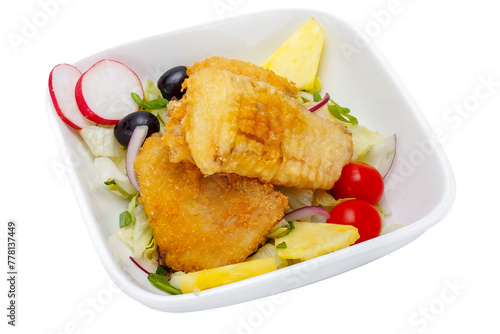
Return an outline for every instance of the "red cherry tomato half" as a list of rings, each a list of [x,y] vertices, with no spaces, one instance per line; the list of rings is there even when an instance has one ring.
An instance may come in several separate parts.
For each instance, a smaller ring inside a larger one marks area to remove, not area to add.
[[[364,200],[374,205],[376,205],[380,200],[384,191],[384,182],[380,172],[372,166],[365,163],[355,162],[351,162],[343,167],[340,178],[334,185],[331,191],[332,195],[337,199],[344,198],[354,198]]]
[[[330,213],[330,217],[327,221],[327,223],[346,225],[351,225],[357,228],[360,235],[360,238],[355,242],[358,243],[371,239],[380,235],[382,227],[382,221],[381,216],[377,209],[371,204],[363,200],[353,199],[341,203],[335,206]]]

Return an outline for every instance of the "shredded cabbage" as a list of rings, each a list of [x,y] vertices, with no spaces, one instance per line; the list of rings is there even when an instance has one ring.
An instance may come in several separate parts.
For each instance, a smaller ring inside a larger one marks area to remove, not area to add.
[[[114,135],[113,127],[93,126],[89,126],[80,130],[80,134],[85,142],[89,147],[94,157],[123,157],[127,154],[123,147],[116,139]]]
[[[146,102],[163,97],[160,90],[158,88],[153,81],[149,79],[146,84],[144,88],[144,99],[142,99]]]
[[[94,166],[98,172],[99,178],[108,188],[109,190],[118,195],[127,199],[131,198],[133,196],[137,193],[136,189],[132,186],[126,174],[116,165],[114,161],[107,157],[98,157],[94,159]]]
[[[171,274],[170,277],[169,281],[170,285],[179,290],[182,291],[181,284],[180,286],[179,276],[185,275],[185,273],[181,271],[178,271]]]
[[[313,195],[314,189],[298,188],[287,187],[279,186],[275,186],[275,189],[280,192],[288,198],[288,203],[290,208],[286,211],[288,212],[305,206],[312,206]]]
[[[271,257],[275,257],[277,266],[277,268],[282,268],[287,266],[288,264],[287,260],[281,258],[277,256],[276,250],[274,245],[269,243],[259,248],[259,249],[256,253],[246,259],[245,261],[250,261],[265,258]]]
[[[341,123],[348,127],[349,131],[352,133],[353,145],[353,155],[351,159],[353,161],[360,159],[368,152],[371,147],[379,145],[385,142],[384,136],[377,132],[370,130],[364,126],[357,124],[353,124],[342,122]],[[329,112],[328,107],[334,104],[330,103],[330,102],[313,112],[318,116],[325,119],[336,121],[339,121]],[[304,105],[308,107],[315,103],[306,102]]]
[[[385,142],[384,136],[377,132],[370,130],[364,126],[358,125],[346,124],[349,130],[352,134],[353,143],[354,145],[353,149],[354,149],[353,155],[351,159],[353,161],[357,160],[361,158],[368,152],[371,147],[379,145]]]
[[[153,236],[153,229],[150,227],[148,218],[144,212],[144,207],[137,203],[137,196],[134,196],[129,205],[128,210],[132,215],[133,219],[130,224],[121,228],[115,235],[126,245],[131,249],[134,257],[142,257],[150,259],[156,259],[157,254],[156,250],[157,246]]]
[[[338,202],[331,194],[324,190],[318,189],[316,190],[315,190],[313,199],[312,204],[313,205],[317,206],[321,206],[325,208],[331,208],[336,205],[338,204]]]
[[[152,80],[148,80],[144,88],[144,101],[147,102],[156,99],[163,98],[161,92]],[[169,117],[167,116],[167,112],[166,108],[160,108],[162,109],[148,110],[148,111],[154,114],[158,119],[160,123],[160,132],[162,135],[165,131],[164,129]]]
[[[153,230],[150,226],[147,216],[144,212],[144,207],[139,204],[136,208],[134,214],[136,220],[134,224],[134,234],[133,238],[134,244],[134,250],[136,254],[141,254],[142,257],[151,258],[152,253],[156,253],[156,242],[153,237]]]

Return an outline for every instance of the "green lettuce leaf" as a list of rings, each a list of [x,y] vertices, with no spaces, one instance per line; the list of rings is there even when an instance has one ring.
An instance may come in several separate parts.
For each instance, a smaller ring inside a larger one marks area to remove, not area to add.
[[[122,145],[119,144],[114,135],[113,127],[95,126],[89,126],[84,128],[79,131],[81,136],[90,149],[90,150],[94,157],[123,157],[127,154]]]
[[[376,131],[372,131],[365,127],[366,126],[358,125],[346,124],[349,130],[352,134],[352,136],[354,147],[354,151],[351,160],[357,160],[362,158],[369,150],[372,146],[376,146],[381,144],[385,142],[385,137]]]
[[[280,186],[275,186],[275,189],[285,195],[288,199],[288,203],[290,208],[287,210],[288,212],[305,206],[311,206],[313,198],[313,189],[300,188],[296,188]]]
[[[131,249],[134,257],[144,257],[152,260],[156,255],[156,250],[157,246],[153,236],[153,229],[150,227],[148,218],[144,212],[144,207],[137,202],[138,194],[132,198],[126,211],[131,214],[132,220],[126,225],[120,228],[116,235],[121,241]]]
[[[127,199],[129,199],[133,196],[137,194],[137,192],[133,186],[132,186],[128,177],[115,163],[113,160],[107,157],[98,157],[94,159],[94,166],[98,174],[99,179],[107,186],[109,190],[118,195]]]

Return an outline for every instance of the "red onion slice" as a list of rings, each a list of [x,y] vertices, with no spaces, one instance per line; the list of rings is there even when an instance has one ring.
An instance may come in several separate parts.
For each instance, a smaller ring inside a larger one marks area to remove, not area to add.
[[[315,216],[322,216],[326,218],[330,218],[330,213],[325,209],[321,207],[317,206],[307,206],[292,211],[286,214],[283,218],[288,221],[293,221],[308,217]]]
[[[330,97],[328,93],[325,93],[324,97],[314,105],[308,108],[309,111],[312,112],[313,112],[320,108],[327,103],[330,99]]]
[[[158,262],[159,265],[161,260],[161,262],[165,267],[166,263],[164,259],[163,256],[163,255],[159,247],[160,246],[157,246],[157,251],[159,259]]]
[[[133,132],[127,149],[126,158],[126,169],[127,175],[133,187],[139,192],[139,187],[137,179],[137,174],[134,168],[134,163],[140,151],[140,149],[147,135],[148,130],[148,126],[144,125],[136,127]]]
[[[140,265],[138,261],[140,259],[135,259],[135,258],[131,256],[129,257],[132,262],[139,268],[147,274],[148,274],[149,276],[150,272],[146,270],[143,266]]]

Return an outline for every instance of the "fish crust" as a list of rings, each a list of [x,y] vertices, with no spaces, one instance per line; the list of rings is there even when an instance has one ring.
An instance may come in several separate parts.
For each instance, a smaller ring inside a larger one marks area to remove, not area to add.
[[[192,161],[206,176],[221,172],[232,173],[258,179],[263,182],[287,187],[330,189],[339,177],[343,166],[349,162],[353,153],[352,135],[345,126],[339,123],[324,119],[310,112],[293,97],[286,93],[282,87],[228,70],[207,66],[193,72],[185,82],[186,92],[180,103],[171,107],[171,117],[165,128],[164,144],[173,152],[179,153],[172,157],[171,162]]]
[[[163,254],[167,265],[175,270],[189,272],[242,262],[262,244],[269,231],[283,216],[284,211],[288,206],[286,197],[274,189],[272,185],[262,183],[257,180],[233,174],[219,173],[205,177],[196,166],[188,162],[174,164],[169,161],[168,149],[162,145],[160,136],[157,132],[146,140],[135,162],[135,167],[141,192],[139,199],[154,231],[154,237]]]

